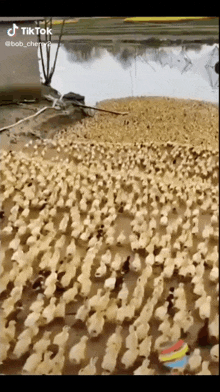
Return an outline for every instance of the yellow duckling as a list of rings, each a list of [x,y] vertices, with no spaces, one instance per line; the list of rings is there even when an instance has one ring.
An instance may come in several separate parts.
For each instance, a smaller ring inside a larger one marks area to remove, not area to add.
[[[89,338],[87,338],[89,337],[85,335],[81,337],[80,341],[71,348],[69,352],[69,358],[70,362],[76,364],[80,364],[85,358],[87,342]]]
[[[34,353],[29,356],[26,361],[22,369],[22,374],[30,374],[28,375],[34,374],[34,372],[38,365],[41,363],[42,359],[42,353],[37,352],[39,353]]]
[[[78,375],[95,375],[97,371],[96,366],[96,362],[98,361],[98,357],[92,357],[90,360],[88,365],[83,368],[82,368],[79,370]]]
[[[218,339],[219,337],[219,316],[217,312],[212,322],[210,323],[209,323],[208,327],[210,336],[212,337],[212,336]]]
[[[219,344],[217,344],[213,346],[210,351],[210,354],[212,362],[219,362]]]
[[[90,336],[95,337],[99,336],[102,333],[105,321],[104,314],[104,312],[102,311],[98,311],[91,315],[88,319],[87,318],[86,325]]]
[[[59,347],[63,347],[63,348],[65,347],[68,340],[69,336],[70,327],[68,326],[64,326],[61,332],[56,335],[55,336],[53,340],[53,344],[55,344],[59,346]]]
[[[200,349],[196,348],[190,356],[188,361],[188,365],[191,371],[194,371],[200,367],[202,360],[202,358],[200,354]]]
[[[74,282],[73,287],[64,292],[63,297],[62,297],[66,305],[71,302],[75,300],[75,298],[79,291],[79,284],[78,282]]]
[[[139,354],[139,351],[137,347],[136,349],[130,350],[131,349],[126,350],[121,359],[121,363],[124,364],[125,368],[126,369],[130,368],[133,365],[137,358]]]
[[[211,307],[211,296],[207,296],[205,300],[201,305],[199,308],[199,312],[200,318],[204,320],[205,319],[210,317]]]
[[[54,297],[53,296],[50,300],[50,302],[48,306],[44,308],[43,312],[42,313],[42,317],[46,319],[46,324],[49,324],[54,318],[55,313],[56,309],[56,304],[55,306],[56,298]]]
[[[43,354],[47,349],[48,346],[50,345],[51,341],[50,339],[51,331],[45,331],[43,334],[42,338],[39,340],[34,344],[33,349],[35,352]]]
[[[144,358],[143,362],[142,362],[141,366],[134,370],[133,374],[136,375],[153,375],[155,374],[155,370],[153,369],[151,369],[147,366],[149,366],[149,362],[151,362],[147,359],[149,358]]]
[[[202,370],[198,373],[196,374],[199,375],[212,375],[212,374],[208,368],[209,366],[209,361],[203,361],[202,364]]]

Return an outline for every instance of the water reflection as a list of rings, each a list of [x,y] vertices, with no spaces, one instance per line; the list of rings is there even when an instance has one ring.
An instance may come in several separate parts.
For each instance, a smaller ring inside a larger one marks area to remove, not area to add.
[[[129,96],[166,96],[183,98],[200,99],[214,102],[218,102],[218,96],[219,76],[216,70],[219,54],[218,44],[212,45],[194,44],[164,47],[149,47],[143,43],[110,41],[103,43],[92,41],[90,42],[66,42],[61,46],[54,77],[52,81],[52,86],[64,94],[70,91],[84,95],[86,104],[93,105],[98,101],[105,99],[118,98]],[[52,56],[55,52],[56,44],[52,44]]]

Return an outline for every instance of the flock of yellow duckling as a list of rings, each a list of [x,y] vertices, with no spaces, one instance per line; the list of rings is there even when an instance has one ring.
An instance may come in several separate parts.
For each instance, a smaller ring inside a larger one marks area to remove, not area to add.
[[[167,374],[161,364],[155,359],[163,346],[184,337],[190,348],[190,355],[185,374],[217,374],[219,341],[218,291],[219,287],[218,248],[219,224],[218,195],[218,150],[179,144],[171,141],[160,143],[110,143],[91,140],[77,141],[73,134],[55,139],[29,142],[21,152],[1,151],[1,255],[0,278],[1,325],[0,332],[0,374],[13,373],[38,375],[42,374],[53,375],[77,374],[82,375],[104,375],[121,374],[148,375]],[[200,347],[196,342],[198,331],[206,323],[210,342],[208,348]]]

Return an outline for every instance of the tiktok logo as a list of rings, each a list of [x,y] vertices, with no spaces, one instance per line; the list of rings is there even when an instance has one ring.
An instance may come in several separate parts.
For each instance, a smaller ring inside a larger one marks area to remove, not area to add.
[[[7,32],[8,35],[12,37],[16,35],[16,29],[20,28],[14,23],[13,22],[13,27],[8,29]]]

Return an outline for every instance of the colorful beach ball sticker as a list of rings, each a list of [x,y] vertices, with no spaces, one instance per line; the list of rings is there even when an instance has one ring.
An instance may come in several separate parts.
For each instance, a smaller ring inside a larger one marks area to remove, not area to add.
[[[164,366],[172,370],[174,375],[175,373],[173,372],[177,369],[178,370],[184,370],[188,362],[188,357],[186,354],[189,349],[187,343],[185,343],[181,338],[179,341],[174,344],[172,344],[168,347],[167,347],[160,352],[159,357],[160,362],[162,362]]]

